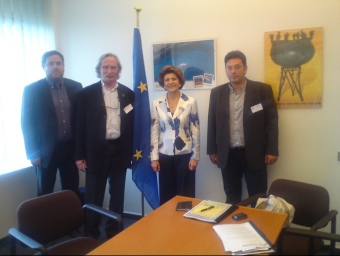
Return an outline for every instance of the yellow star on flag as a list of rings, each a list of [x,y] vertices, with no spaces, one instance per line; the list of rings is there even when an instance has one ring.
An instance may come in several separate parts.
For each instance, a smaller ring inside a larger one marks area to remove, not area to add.
[[[145,84],[141,82],[140,81],[140,86],[136,87],[138,88],[141,90],[141,94],[143,91],[147,91],[147,86],[146,82]]]
[[[142,150],[138,151],[136,148],[136,154],[133,156],[137,158],[137,162],[139,158],[142,158]]]

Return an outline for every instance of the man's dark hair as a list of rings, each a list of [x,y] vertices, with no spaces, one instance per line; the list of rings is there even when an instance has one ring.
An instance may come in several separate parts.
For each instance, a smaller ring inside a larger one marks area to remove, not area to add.
[[[225,57],[224,61],[225,65],[230,59],[237,59],[235,58],[241,59],[242,62],[245,67],[247,64],[246,57],[244,53],[238,50],[234,50],[236,51],[232,51],[228,53]]]
[[[42,65],[43,67],[45,63],[47,58],[54,55],[59,55],[61,58],[63,63],[64,63],[64,59],[63,55],[59,52],[55,50],[51,50],[53,51],[49,51],[45,53],[44,53],[41,60]]]

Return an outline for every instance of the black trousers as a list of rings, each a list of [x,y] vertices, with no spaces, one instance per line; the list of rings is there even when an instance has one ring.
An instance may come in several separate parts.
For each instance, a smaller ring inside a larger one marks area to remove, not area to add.
[[[249,196],[259,193],[267,193],[267,168],[257,170],[251,169],[248,167],[244,148],[230,148],[228,158],[228,162],[225,168],[222,169],[222,176],[223,180],[224,188],[227,198],[226,203],[235,204],[241,201],[242,195],[242,182],[243,174],[245,179]]]
[[[159,161],[160,165],[159,178],[160,204],[162,204],[166,202],[172,198],[177,195],[192,197],[195,197],[195,176],[196,170],[192,171],[188,169],[191,154],[177,155],[172,156],[161,154],[159,154]]]
[[[124,207],[124,198],[126,175],[126,168],[122,168],[120,161],[121,147],[121,143],[119,140],[112,144],[106,144],[105,157],[100,170],[93,170],[87,169],[86,173],[85,196],[85,203],[89,203],[102,206],[105,195],[107,180],[109,184],[110,201],[109,199],[109,210],[113,211],[122,215]],[[91,236],[97,238],[100,234],[99,225],[101,219],[99,215],[90,212],[87,215],[87,222],[88,232]],[[106,233],[108,237],[111,237],[123,229],[123,227],[118,227],[116,223],[110,220],[108,220],[106,224]]]
[[[60,181],[62,190],[72,190],[78,194],[79,180],[79,173],[77,167],[75,163],[74,154],[74,149],[72,141],[62,143],[56,143],[52,157],[50,162],[47,168],[40,167],[36,167],[37,185],[37,195],[39,196],[47,194],[52,193],[54,189],[56,178],[57,170],[59,170]]]

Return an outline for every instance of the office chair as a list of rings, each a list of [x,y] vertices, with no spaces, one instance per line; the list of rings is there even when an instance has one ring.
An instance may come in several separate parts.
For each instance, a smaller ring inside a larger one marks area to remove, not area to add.
[[[325,239],[319,230],[317,234],[311,234],[319,229],[325,227],[330,223],[331,225],[331,235],[334,237],[329,236],[331,242],[330,247],[332,251],[334,251],[336,239],[340,238],[336,234],[336,217],[338,213],[336,210],[329,210],[329,200],[330,202],[328,191],[323,187],[311,184],[283,179],[276,179],[271,185],[267,193],[268,194],[258,194],[241,201],[238,205],[246,206],[250,205],[253,207],[259,197],[267,197],[270,195],[278,196],[284,199],[295,207],[295,213],[291,226],[283,229],[278,245],[278,253],[285,255],[312,255],[324,247],[323,239]],[[306,231],[311,231],[310,235],[307,235]]]
[[[10,249],[13,256],[16,252],[16,242],[17,240],[32,249],[37,250],[42,254],[58,255],[62,254],[73,255],[84,255],[99,246],[102,242],[92,238],[86,237],[77,237],[55,244],[55,241],[77,230],[83,225],[86,234],[85,212],[90,210],[115,220],[122,229],[122,223],[121,216],[118,214],[94,205],[86,204],[82,207],[79,197],[73,191],[65,190],[23,201],[19,206],[17,210],[18,228],[12,228],[9,230],[10,238]]]

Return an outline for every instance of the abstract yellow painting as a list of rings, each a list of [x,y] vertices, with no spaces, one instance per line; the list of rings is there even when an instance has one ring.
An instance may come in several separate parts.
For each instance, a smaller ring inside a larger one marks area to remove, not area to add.
[[[278,108],[320,108],[322,105],[322,90],[323,86],[322,82],[323,50],[323,30],[320,28],[308,28],[265,32],[265,82],[271,85]]]

